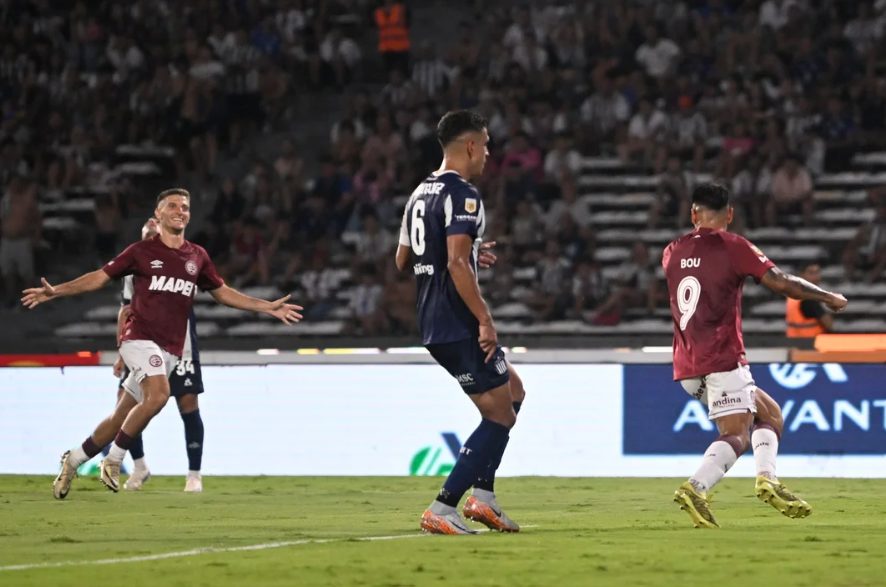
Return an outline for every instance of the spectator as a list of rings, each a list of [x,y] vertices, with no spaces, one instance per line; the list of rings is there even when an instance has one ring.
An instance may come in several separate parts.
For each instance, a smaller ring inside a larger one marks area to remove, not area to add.
[[[399,70],[405,74],[409,67],[410,46],[409,31],[409,13],[404,3],[393,0],[384,0],[384,4],[374,11],[374,21],[378,31],[378,50],[387,71]]]
[[[331,70],[336,86],[340,88],[352,80],[359,71],[362,58],[362,52],[354,40],[344,35],[339,27],[333,27],[320,43],[319,52],[324,64]]]
[[[568,306],[570,292],[565,285],[571,269],[571,264],[562,254],[557,240],[550,239],[546,242],[544,255],[537,264],[536,272],[538,280],[536,288],[528,302],[540,320],[551,320],[562,319]]]
[[[374,212],[366,212],[362,218],[362,229],[357,235],[355,242],[357,261],[364,264],[380,264],[391,255],[394,247],[393,238],[389,231],[382,230],[377,217]]]
[[[544,165],[545,176],[547,180],[556,182],[565,176],[574,176],[580,172],[582,165],[582,158],[578,152],[572,148],[570,135],[565,132],[558,133],[554,143],[554,148],[545,156]]]
[[[96,232],[95,237],[95,248],[102,263],[114,257],[118,251],[118,241],[122,227],[122,211],[120,205],[118,192],[99,194],[95,200],[95,207],[94,211]]]
[[[666,171],[659,178],[656,196],[651,205],[648,214],[648,225],[650,229],[658,228],[660,222],[663,217],[669,220],[669,224],[678,229],[687,225],[689,218],[690,196],[695,184],[694,176],[684,169],[680,158],[672,155],[668,159]]]
[[[845,275],[848,281],[855,281],[858,270],[865,271],[865,282],[871,283],[879,280],[886,265],[886,202],[875,202],[876,208],[876,214],[874,219],[861,225],[853,238],[848,244],[843,253],[843,263]]]
[[[382,302],[384,292],[383,287],[377,276],[377,267],[372,264],[367,264],[360,267],[358,284],[353,290],[350,302],[351,317],[356,328],[355,334],[366,336],[377,336],[388,333],[387,322]]]
[[[37,185],[31,181],[21,177],[14,177],[9,183],[0,203],[0,225],[2,232],[0,239],[0,264],[5,292],[5,304],[17,305],[22,289],[34,281],[35,270],[34,249],[41,236],[42,219],[38,208]]]
[[[688,95],[681,95],[678,99],[678,111],[671,121],[670,135],[671,143],[676,146],[679,156],[683,159],[691,159],[693,163],[693,169],[697,172],[701,170],[703,164],[706,145],[708,137],[708,127],[707,122],[703,114],[694,108],[693,99]]]
[[[770,199],[772,175],[760,156],[755,155],[750,158],[747,166],[740,171],[732,178],[731,187],[737,232],[741,232],[743,227],[759,228],[763,226],[764,207]]]
[[[653,78],[658,79],[664,78],[668,74],[674,71],[681,52],[678,46],[669,39],[660,37],[657,26],[650,25],[645,28],[645,43],[638,48],[635,54],[635,59],[645,70],[646,74]]]
[[[419,49],[418,58],[412,68],[412,83],[426,96],[436,96],[450,86],[455,73],[452,67],[448,66],[435,52],[432,44],[428,41],[424,41]]]
[[[630,120],[626,141],[618,145],[619,155],[623,162],[628,163],[634,162],[639,154],[639,162],[645,167],[651,167],[655,161],[655,167],[660,170],[664,163],[663,159],[664,153],[659,147],[668,129],[668,118],[660,109],[654,107],[651,101],[647,97],[640,100],[639,110]]]
[[[577,260],[575,267],[575,274],[572,281],[572,289],[573,311],[576,317],[586,320],[593,316],[593,312],[609,298],[609,286],[603,274],[600,264],[592,257],[582,257]]]
[[[641,242],[636,242],[633,246],[631,256],[620,268],[609,298],[598,307],[592,319],[592,324],[604,326],[618,324],[626,310],[635,307],[645,308],[647,315],[653,315],[658,295],[658,282],[655,275],[655,268],[646,245]]]
[[[786,334],[787,338],[813,338],[819,334],[833,331],[833,315],[828,313],[822,303],[814,300],[802,300],[787,298],[785,314]],[[815,285],[821,285],[821,266],[816,262],[808,262],[802,266],[799,276]]]
[[[790,154],[772,176],[771,197],[767,205],[766,212],[768,225],[775,226],[777,221],[776,212],[781,216],[786,213],[802,213],[804,224],[808,226],[812,222],[814,210],[813,191],[813,183],[810,175],[796,155]]]
[[[591,211],[586,198],[577,198],[577,187],[574,177],[565,175],[560,183],[560,197],[554,200],[544,217],[545,221],[545,228],[548,233],[556,232],[562,214],[569,214],[574,221],[581,227],[588,227],[591,222]]]

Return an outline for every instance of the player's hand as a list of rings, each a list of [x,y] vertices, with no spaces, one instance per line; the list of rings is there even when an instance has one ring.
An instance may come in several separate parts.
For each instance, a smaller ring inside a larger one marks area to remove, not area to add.
[[[497,334],[494,326],[491,322],[486,324],[480,324],[479,329],[479,343],[481,348],[486,354],[484,362],[488,363],[494,355],[497,349],[498,344],[497,339]]]
[[[29,309],[32,309],[38,305],[47,301],[53,298],[57,295],[55,289],[45,278],[41,278],[42,287],[24,289],[22,293],[24,294],[21,300],[22,304]]]
[[[840,294],[831,294],[831,300],[828,302],[826,302],[826,306],[833,312],[839,312],[843,310],[847,306],[848,302],[844,296]]]
[[[291,298],[291,293],[285,296],[269,303],[271,306],[267,313],[277,318],[286,324],[291,324],[296,323],[303,319],[303,315],[299,312],[304,309],[302,306],[286,303]]]
[[[113,365],[113,372],[114,376],[118,378],[122,377],[125,368],[125,364],[122,357],[118,356]]]
[[[496,246],[496,241],[488,241],[480,244],[478,255],[478,263],[481,268],[489,268],[494,266],[497,261],[497,257],[492,250]]]

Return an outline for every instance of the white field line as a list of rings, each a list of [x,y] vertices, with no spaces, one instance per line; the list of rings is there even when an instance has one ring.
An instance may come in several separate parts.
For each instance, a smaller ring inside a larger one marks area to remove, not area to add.
[[[77,560],[27,564],[0,566],[0,572],[69,567],[74,566],[105,565],[156,561],[160,560],[198,556],[208,554],[255,551],[265,550],[312,544],[322,544],[357,541],[362,542],[385,541],[420,538],[429,535],[422,533],[411,534],[361,537],[350,537],[323,539],[305,539],[273,542],[231,547],[207,547],[150,555],[92,560]],[[523,526],[526,528],[535,526]]]

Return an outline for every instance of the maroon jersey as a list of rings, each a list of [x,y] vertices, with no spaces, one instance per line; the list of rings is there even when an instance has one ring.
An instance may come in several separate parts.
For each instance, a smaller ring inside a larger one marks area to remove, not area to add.
[[[189,315],[197,289],[212,290],[225,284],[204,248],[187,241],[178,249],[167,247],[158,236],[148,239],[134,243],[103,267],[104,272],[112,278],[133,274],[133,294],[131,305],[132,314],[124,326],[122,340],[149,340],[176,356],[182,355]]]
[[[674,326],[673,359],[675,380],[734,370],[739,364],[747,364],[742,334],[741,311],[743,283],[748,275],[758,281],[774,264],[756,247],[743,237],[725,231],[702,228],[682,236],[669,244],[663,252],[662,262],[668,287],[670,305]]]

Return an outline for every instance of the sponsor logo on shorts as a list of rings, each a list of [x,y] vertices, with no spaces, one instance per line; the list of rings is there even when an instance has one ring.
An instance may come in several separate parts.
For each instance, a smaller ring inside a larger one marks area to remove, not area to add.
[[[455,378],[459,383],[462,387],[473,385],[475,381],[471,373],[464,373],[462,374],[455,375]]]
[[[198,267],[197,267],[196,263],[191,260],[188,260],[185,265],[185,269],[187,273],[193,276],[197,275],[198,271]]]
[[[738,397],[730,397],[724,392],[719,400],[715,400],[712,404],[712,408],[719,408],[731,406],[738,405],[742,403],[742,399]]]
[[[158,355],[151,355],[148,362],[153,367],[159,367],[163,364],[162,358]]]

